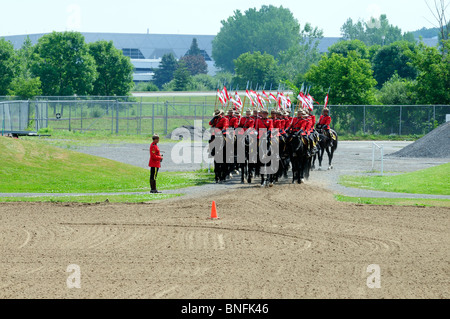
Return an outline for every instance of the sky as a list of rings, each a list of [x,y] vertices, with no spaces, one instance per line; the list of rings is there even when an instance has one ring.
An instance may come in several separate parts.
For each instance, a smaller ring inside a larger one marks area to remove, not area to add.
[[[290,0],[277,1],[273,0],[258,1],[254,0],[228,0],[224,1],[204,0],[101,0],[0,0],[0,36],[4,36],[67,31],[116,33],[137,33],[174,34],[216,35],[220,30],[222,21],[233,15],[235,10],[245,11],[250,8],[260,8],[264,5],[282,6],[289,9],[302,26],[307,22],[322,29],[325,37],[341,37],[340,28],[350,17],[355,21],[361,19],[368,21],[372,16],[377,17],[381,14],[386,14],[390,23],[401,28],[403,32],[414,31],[423,27],[434,27],[436,23],[426,4],[435,0]]]

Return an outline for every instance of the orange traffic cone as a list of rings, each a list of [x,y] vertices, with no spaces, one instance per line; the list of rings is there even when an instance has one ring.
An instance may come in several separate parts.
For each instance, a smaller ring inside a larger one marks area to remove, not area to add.
[[[211,217],[208,219],[219,219],[219,218],[217,214],[216,205],[215,201],[213,201],[212,204],[211,213]]]

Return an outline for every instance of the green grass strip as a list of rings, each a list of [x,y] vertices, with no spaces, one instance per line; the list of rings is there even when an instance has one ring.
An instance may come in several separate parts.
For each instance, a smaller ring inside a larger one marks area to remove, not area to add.
[[[361,176],[345,175],[340,177],[339,183],[345,186],[349,187],[390,192],[421,194],[446,195],[450,195],[450,163],[444,164],[413,172],[389,176]]]
[[[382,205],[405,206],[410,206],[433,207],[450,207],[450,200],[446,199],[429,199],[391,198],[378,198],[356,197],[351,197],[340,195],[336,195],[335,197],[338,201],[343,202],[348,202],[360,204],[375,205]]]
[[[0,197],[0,203],[17,202],[40,202],[63,203],[101,203],[105,202],[114,203],[140,203],[147,202],[155,200],[161,200],[180,196],[183,194],[140,194],[138,195],[107,195],[73,196],[57,196],[23,197]]]

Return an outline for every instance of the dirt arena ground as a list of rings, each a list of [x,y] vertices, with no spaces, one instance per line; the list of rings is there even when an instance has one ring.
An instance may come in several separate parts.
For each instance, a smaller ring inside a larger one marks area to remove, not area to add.
[[[449,256],[450,245],[449,208],[370,206],[335,202],[332,192],[310,182],[302,185],[285,184],[265,189],[248,185],[235,187],[227,192],[132,205],[118,204],[0,204],[0,298],[170,298],[185,299],[210,298],[449,298],[450,277]],[[81,288],[68,288],[66,282],[71,273],[65,271],[71,263],[80,266]],[[369,288],[367,267],[373,264],[379,265],[381,288]],[[216,201],[220,220],[209,220],[212,200]]]

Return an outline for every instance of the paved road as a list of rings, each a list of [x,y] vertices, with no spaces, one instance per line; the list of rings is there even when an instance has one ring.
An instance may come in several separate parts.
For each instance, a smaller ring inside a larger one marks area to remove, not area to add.
[[[340,143],[333,159],[333,169],[326,170],[327,166],[325,162],[322,170],[316,170],[311,173],[309,183],[314,183],[328,188],[337,193],[349,196],[358,197],[418,198],[439,198],[450,199],[450,195],[438,195],[391,193],[344,187],[338,183],[339,175],[366,174],[371,176],[372,164],[372,142],[362,141],[345,141]],[[102,157],[144,168],[148,168],[149,152],[149,144],[106,144],[99,146],[78,147],[74,150],[84,153]],[[388,156],[412,142],[392,141],[376,142],[384,147],[384,174],[391,174],[415,171],[449,162],[450,159],[412,158],[401,158]],[[158,144],[165,156],[161,171],[191,171],[209,167],[207,163],[194,162],[195,157],[200,157],[207,144],[190,145],[191,157],[190,163],[178,163],[172,159],[172,152],[180,144],[174,143]],[[213,191],[223,190],[233,187],[242,187],[237,177],[225,184],[218,185],[214,184],[177,190],[165,191],[165,193],[183,193],[193,196],[198,193],[204,194],[205,191]],[[375,170],[380,172],[380,152],[376,152]],[[42,196],[42,194],[0,194],[0,196]],[[44,194],[54,196],[65,196],[74,194]],[[290,180],[285,180],[281,183],[290,183]],[[324,159],[326,162],[328,156],[324,155]],[[130,194],[142,194],[140,193],[126,193]],[[173,154],[181,154],[180,151]],[[251,187],[248,184],[243,187]],[[91,194],[78,194],[82,195],[93,195]]]

